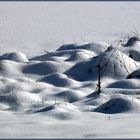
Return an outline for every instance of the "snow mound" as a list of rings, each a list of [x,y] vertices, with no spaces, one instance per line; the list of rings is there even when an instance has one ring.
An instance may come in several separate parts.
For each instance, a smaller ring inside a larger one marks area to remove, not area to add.
[[[86,93],[80,91],[74,90],[68,90],[66,91],[65,91],[55,94],[56,97],[62,98],[68,102],[71,103],[75,102],[81,99],[86,96]]]
[[[130,37],[126,43],[127,44],[123,44],[124,47],[128,47],[133,46],[137,43],[139,43],[140,39],[138,36],[134,36]]]
[[[49,58],[46,60],[49,61],[61,62],[65,61],[66,58],[64,57],[53,56]]]
[[[93,52],[88,50],[82,49],[74,49],[72,50],[65,50],[52,52],[38,56],[32,58],[29,60],[35,61],[33,60],[42,61],[52,61],[59,62],[63,62],[69,59],[74,59],[78,61],[78,60],[82,61],[78,58],[82,58],[82,60],[88,59],[94,56],[96,56],[96,53]]]
[[[62,45],[59,49],[58,47],[57,51],[67,50],[76,49],[78,48],[78,45],[76,44],[66,44]]]
[[[83,61],[89,59],[93,57],[93,54],[85,51],[79,52],[81,51],[74,53],[71,57],[66,60],[67,61],[75,61],[73,62],[79,61]],[[95,55],[94,54],[94,56],[95,56]]]
[[[7,95],[1,95],[0,98],[0,103],[8,105],[11,109],[12,108],[18,109],[20,106],[20,102],[16,95],[14,94],[11,94]]]
[[[127,75],[136,70],[137,70],[140,65],[138,62],[136,62],[132,59],[118,50],[117,49],[114,53],[114,49],[107,49],[106,51],[101,54],[97,56],[92,58],[92,59],[82,62],[77,63],[70,69],[64,73],[69,76],[70,76],[75,79],[81,81],[93,79],[97,79],[98,68],[97,67],[100,63],[101,69],[101,76],[111,78],[115,78],[119,79],[126,78]]]
[[[60,109],[56,110],[56,111],[52,113],[53,117],[57,118],[55,119],[64,120],[72,120],[80,118],[80,115],[78,111],[65,109]]]
[[[64,50],[62,51],[66,50],[81,49],[89,50],[89,51],[93,52],[97,55],[101,53],[106,50],[107,46],[105,43],[88,43],[86,44],[79,45],[77,44],[66,44],[60,47],[57,51],[61,51]]]
[[[31,64],[26,65],[22,68],[22,72],[25,73],[30,74],[45,75],[57,72],[61,72],[62,73],[69,69],[71,66],[71,64],[67,63],[62,63],[62,64],[57,62],[51,61],[46,61],[42,62],[38,62]]]
[[[70,87],[80,84],[78,82],[74,80],[69,78],[65,75],[61,73],[60,73],[56,72],[58,73],[53,73],[48,75],[44,77],[37,81],[41,82],[45,82],[51,84],[55,86],[64,87]]]
[[[62,60],[63,59],[64,60],[68,59],[71,55],[71,53],[75,52],[72,50],[67,50],[65,51],[60,51],[52,52],[45,54],[37,56],[34,57],[29,60],[35,61],[33,60],[41,61],[45,61],[53,59],[53,62],[55,58],[53,57],[56,57]]]
[[[55,104],[46,106],[48,107],[43,107],[40,109],[34,112],[35,113],[41,113],[43,115],[47,115],[55,118],[61,120],[67,120],[78,119],[80,115],[80,111],[73,105],[68,103],[59,103]]]
[[[137,70],[133,72],[127,76],[127,79],[135,78],[140,79],[140,69],[138,70]]]
[[[0,73],[2,74],[6,74],[7,76],[10,75],[20,75],[21,71],[20,73],[21,64],[19,62],[15,62],[10,60],[1,60],[0,63]]]
[[[120,98],[115,98],[111,99],[108,101],[104,103],[95,109],[94,110],[94,111],[108,114],[113,114],[118,113],[129,112],[138,111],[140,108],[140,104],[136,102],[134,102],[128,99]]]
[[[95,106],[99,106],[104,102],[105,102],[109,99],[111,98],[109,97],[105,94],[101,93],[98,95],[97,96],[95,92],[87,96],[89,97],[90,95],[90,98],[88,98],[84,101],[84,105],[90,105]]]
[[[121,44],[124,46],[120,48],[121,51],[127,55],[130,56],[131,53],[131,58],[135,60],[136,61],[140,61],[140,41],[132,41],[132,44],[131,41],[127,40],[129,41],[125,44],[127,45]]]
[[[140,87],[140,81],[137,79],[129,79],[125,80],[121,80],[113,83],[109,85],[108,84],[108,88],[116,88],[129,89],[139,89]]]
[[[20,52],[12,52],[10,53],[6,53],[1,56],[0,57],[1,60],[5,59],[3,60],[9,60],[19,62],[28,62],[28,60],[25,54],[24,54]]]
[[[25,92],[26,91],[22,92],[24,91],[20,91],[20,96],[17,98],[21,101],[20,102],[24,103],[28,103],[35,102],[33,103],[40,101],[41,100],[38,95],[37,95],[33,93]]]
[[[136,61],[140,61],[140,51],[132,49],[130,52],[130,53],[132,57],[132,59],[134,59]],[[139,46],[139,48],[140,48],[140,47]]]

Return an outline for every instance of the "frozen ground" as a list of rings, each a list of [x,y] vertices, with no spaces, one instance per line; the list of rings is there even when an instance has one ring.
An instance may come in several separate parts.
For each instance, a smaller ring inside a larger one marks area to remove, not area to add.
[[[139,26],[139,13],[140,7],[138,2],[120,2],[114,3],[112,2],[88,3],[78,2],[80,3],[71,2],[69,4],[62,2],[59,7],[57,3],[38,3],[38,5],[34,2],[27,4],[26,2],[18,3],[14,2],[8,3],[1,2],[0,5],[1,28],[0,43],[0,123],[0,138],[140,138],[140,74],[140,40],[136,30],[140,31]],[[99,63],[101,67],[101,93],[97,95],[98,67]],[[132,34],[131,30],[136,32]],[[25,7],[28,5],[30,8]]]

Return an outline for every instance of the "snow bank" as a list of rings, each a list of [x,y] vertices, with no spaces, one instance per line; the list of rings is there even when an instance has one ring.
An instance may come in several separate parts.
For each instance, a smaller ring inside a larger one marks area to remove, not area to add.
[[[74,80],[69,78],[65,75],[57,72],[58,73],[53,73],[46,76],[40,79],[39,82],[45,82],[51,84],[55,86],[64,87],[70,87],[80,84],[78,82]]]
[[[77,61],[80,59],[78,58],[82,58],[82,60],[84,60],[90,58],[97,55],[96,54],[96,53],[93,52],[88,50],[82,49],[75,49],[71,50],[67,49],[69,50],[64,50],[60,51],[52,52],[37,56],[30,59],[30,60],[35,61],[35,60],[42,61],[50,61],[63,62],[69,59],[73,59]]]
[[[130,53],[133,60],[134,59],[136,61],[140,61],[140,48],[139,50],[140,46],[140,41],[138,37],[134,38],[136,37],[131,37],[133,38],[129,38],[125,45],[121,45],[124,46],[120,48],[121,51],[127,55],[130,56]]]
[[[106,77],[121,79],[122,78],[126,78],[128,74],[136,70],[140,65],[140,64],[136,62],[132,59],[126,55],[121,52],[117,50],[114,53],[114,49],[112,50],[108,50],[101,54],[97,56],[92,58],[92,59],[82,62],[76,63],[72,68],[67,71],[66,72],[65,74],[72,77],[77,80],[81,81],[93,79],[97,79],[97,75],[98,71],[97,67],[100,63],[101,67],[101,76]]]
[[[28,60],[25,54],[24,54],[20,52],[12,52],[10,53],[6,53],[1,56],[0,57],[1,60],[5,59],[3,60],[9,60],[19,62],[28,62]]]
[[[137,70],[133,72],[127,76],[127,79],[135,78],[139,79],[140,77],[140,70]]]
[[[131,112],[135,111],[139,111],[140,107],[140,103],[135,102],[128,99],[120,98],[114,98],[112,99],[111,99],[108,101],[104,103],[95,109],[94,111],[104,113],[111,114],[118,113]]]
[[[77,101],[81,99],[86,96],[86,93],[80,91],[74,90],[68,90],[55,94],[55,97],[60,97],[67,102],[72,103]]]
[[[81,49],[89,50],[89,51],[93,52],[97,55],[98,55],[104,51],[106,50],[107,46],[105,43],[88,43],[86,44],[80,44],[82,45],[74,44],[67,44],[62,46],[58,49],[57,50],[57,51],[61,51],[64,50],[62,51],[66,50]]]
[[[57,62],[51,61],[47,61],[43,62],[39,62],[31,64],[26,65],[22,68],[22,72],[28,74],[44,75],[51,74],[51,73],[60,72],[62,73],[69,69],[71,66],[71,64],[69,63],[62,63],[62,64]]]
[[[108,88],[116,88],[129,89],[140,89],[140,81],[137,79],[128,79],[126,80],[121,80],[113,83],[109,85],[108,84]]]
[[[58,104],[49,105],[46,107],[42,107],[33,113],[39,113],[43,115],[47,115],[60,120],[67,120],[78,119],[80,115],[80,111],[73,105],[68,103],[56,103]]]

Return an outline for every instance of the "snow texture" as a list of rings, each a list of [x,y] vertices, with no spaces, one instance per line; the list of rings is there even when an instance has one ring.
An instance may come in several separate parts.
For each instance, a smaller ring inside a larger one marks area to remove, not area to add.
[[[26,6],[26,1],[22,7],[19,3],[9,3],[0,2],[0,16],[3,21],[1,21],[0,56],[0,138],[139,138],[140,136],[140,71],[140,40],[137,32],[127,37],[128,29],[130,29],[130,25],[139,25],[139,12],[140,8],[136,2],[131,5],[123,2],[112,3],[105,4],[104,2],[98,3],[94,2],[95,6],[90,3],[86,3],[86,7],[82,2],[76,3],[70,2],[69,5],[64,2],[58,6],[56,1],[56,4],[40,2],[37,9],[35,2],[29,4],[31,11]],[[55,46],[55,50],[50,49],[54,38],[58,47]],[[89,34],[90,42],[83,39],[78,40],[83,37],[87,37]],[[98,94],[99,82],[101,85],[101,92]],[[59,41],[64,39],[63,44]],[[125,37],[121,36],[125,33]],[[99,34],[100,39],[97,39]]]

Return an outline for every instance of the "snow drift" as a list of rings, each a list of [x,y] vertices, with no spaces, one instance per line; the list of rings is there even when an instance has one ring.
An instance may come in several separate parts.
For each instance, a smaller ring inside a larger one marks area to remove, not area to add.
[[[128,51],[128,47],[117,48],[113,45],[108,47],[105,43],[87,43],[85,44],[71,44],[62,46],[53,52],[46,52],[45,54],[36,56],[32,58],[28,59],[24,54],[15,52],[3,54],[0,58],[0,110],[9,114],[23,114],[29,116],[45,117],[47,121],[44,123],[48,123],[48,120],[53,120],[52,122],[65,121],[63,120],[70,122],[82,120],[86,121],[92,118],[96,119],[96,114],[122,114],[134,112],[139,114],[140,106],[140,98],[139,94],[140,92],[139,71],[140,65],[138,56],[139,56],[138,49],[134,58],[130,58],[126,52]],[[101,65],[100,77],[101,75],[101,93],[97,96],[98,71],[99,73],[98,65]],[[134,95],[133,101],[132,99],[132,95]]]
[[[134,112],[135,110],[135,112],[139,111],[140,107],[140,104],[136,102],[134,102],[128,99],[120,98],[114,98],[104,103],[98,107],[93,111],[95,111],[103,113],[111,114],[118,113],[130,112]]]
[[[65,72],[65,74],[71,77],[72,77],[77,80],[81,81],[88,80],[97,79],[98,71],[97,66],[100,64],[102,70],[101,71],[101,76],[106,77],[121,79],[122,78],[126,78],[127,76],[127,75],[136,70],[139,68],[140,64],[136,62],[132,59],[118,50],[114,51],[114,49],[109,50],[108,48],[106,51],[101,54],[97,56],[92,58],[89,60],[82,62],[76,63],[72,68]]]
[[[9,53],[6,53],[1,56],[0,55],[0,60],[9,60],[19,62],[28,62],[28,60],[25,54],[24,54],[20,52],[13,52]]]

